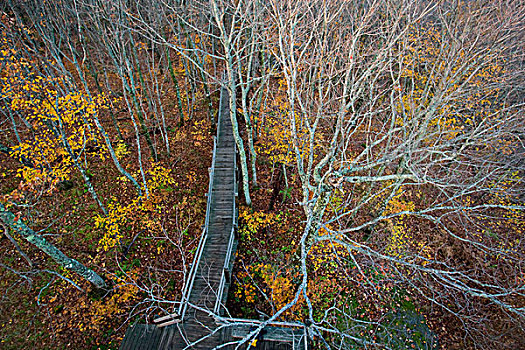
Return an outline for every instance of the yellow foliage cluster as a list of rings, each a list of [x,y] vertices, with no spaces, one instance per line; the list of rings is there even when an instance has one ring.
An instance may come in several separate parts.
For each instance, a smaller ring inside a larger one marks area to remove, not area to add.
[[[123,236],[122,227],[132,220],[139,220],[143,226],[154,232],[161,230],[159,221],[151,218],[162,211],[163,193],[159,190],[165,188],[170,185],[177,185],[171,175],[171,170],[164,167],[158,163],[154,163],[152,167],[146,172],[148,178],[146,182],[150,192],[148,198],[144,195],[136,198],[127,205],[123,205],[117,202],[108,203],[108,212],[107,216],[97,216],[95,219],[95,227],[103,229],[104,233],[102,239],[98,242],[103,248],[106,251],[119,244]]]
[[[271,213],[267,213],[260,211],[251,212],[248,208],[245,207],[240,209],[239,217],[242,223],[240,226],[240,232],[242,239],[247,239],[245,240],[251,241],[258,231],[265,227],[273,225],[280,222],[281,218],[280,214]]]
[[[130,154],[130,152],[126,145],[123,141],[120,141],[115,145],[114,150],[115,154],[118,160],[121,160],[126,157]]]
[[[154,163],[152,167],[147,171],[148,178],[147,183],[149,189],[153,192],[159,189],[163,189],[170,185],[176,185],[176,184],[171,174],[171,169],[165,168],[159,163]]]
[[[108,213],[106,217],[99,216],[95,217],[95,228],[101,228],[105,231],[103,237],[99,242],[105,251],[117,245],[123,237],[121,230],[121,226],[126,222],[131,213],[135,211],[140,201],[138,197],[131,204],[124,206],[117,202],[109,203],[107,207]]]
[[[241,299],[244,296],[245,301],[248,303],[253,303],[255,302],[256,294],[256,289],[253,285],[249,284],[244,284],[242,287],[240,286],[237,287],[234,294],[237,298]],[[248,277],[248,273],[244,272],[239,272],[238,275],[239,278],[244,279]]]
[[[508,260],[508,257],[511,257],[515,259],[520,259],[521,255],[523,251],[522,246],[522,239],[516,238],[512,240],[502,240],[498,242],[497,250],[501,251],[497,253],[496,258],[498,260]]]
[[[410,232],[402,218],[399,218],[389,225],[390,226],[391,234],[390,240],[386,248],[386,252],[388,255],[400,258],[404,256],[409,246],[412,239]]]
[[[265,136],[260,138],[258,143],[254,145],[257,154],[266,156],[272,162],[281,163],[287,165],[295,164],[295,153],[293,148],[294,140],[291,116],[291,112],[287,110],[288,104],[280,94],[275,101],[279,101],[279,113],[265,113],[263,132],[265,132]],[[297,136],[297,140],[300,151],[301,158],[309,157],[310,151],[308,144],[308,132],[306,127],[302,123],[301,119],[297,113],[294,113],[294,118]],[[322,148],[322,142],[323,138],[321,134],[315,136],[314,143],[313,156],[315,160],[317,156],[316,151]]]
[[[308,256],[310,261],[313,265],[314,271],[326,271],[327,268],[332,271],[340,265],[340,259],[346,259],[350,256],[348,250],[342,245],[336,242],[324,240],[316,243],[312,248]],[[325,228],[321,228],[318,233],[319,236],[324,236],[329,234]],[[343,238],[342,236],[337,238]]]
[[[445,86],[446,105],[438,106],[436,117],[431,120],[429,126],[438,129],[445,138],[450,140],[466,132],[482,120],[493,114],[503,107],[498,98],[499,89],[492,86],[504,72],[503,66],[495,62],[486,62],[482,65],[473,65],[467,66],[468,56],[463,50],[456,53],[449,53],[455,58],[449,59],[446,47],[442,43],[442,35],[441,30],[432,27],[418,28],[412,25],[407,35],[407,43],[408,54],[403,55],[401,78],[408,82],[405,90],[401,93],[399,102],[396,108],[398,113],[396,124],[400,126],[411,120],[415,113],[428,107],[435,95],[434,90],[439,92],[439,86],[432,90],[427,87],[435,85]],[[463,93],[465,89],[470,90],[468,94]]]
[[[295,298],[296,286],[292,280],[299,275],[290,269],[281,270],[269,264],[262,263],[258,263],[250,266],[248,271],[238,272],[237,277],[241,280],[245,281],[242,285],[238,285],[234,294],[240,299],[244,296],[245,301],[252,304],[256,302],[257,298],[257,289],[253,283],[259,283],[258,287],[269,299],[274,310],[278,310],[286,305]],[[299,317],[299,311],[305,299],[300,299],[298,303],[291,308],[287,313],[287,317]]]
[[[260,141],[255,146],[256,154],[266,156],[272,162],[278,162],[284,164],[292,164],[294,160],[292,145],[292,138],[291,129],[286,121],[286,117],[280,120],[278,118],[274,118],[269,115],[265,121],[266,130],[268,131],[266,136],[260,139]]]
[[[204,119],[199,121],[195,121],[192,127],[191,135],[193,136],[195,146],[200,146],[202,141],[207,139],[211,136],[209,136],[210,132],[209,133],[210,127],[208,119]]]
[[[287,269],[283,271],[276,270],[272,265],[259,263],[251,266],[251,272],[260,276],[263,280],[265,284],[264,289],[271,297],[271,300],[277,310],[283,307],[294,299],[295,295],[295,287],[292,280],[294,275],[290,269]]]
[[[105,320],[110,320],[112,316],[120,313],[124,311],[123,306],[129,304],[129,300],[135,299],[138,297],[139,289],[134,283],[138,275],[138,270],[135,269],[129,273],[129,277],[125,279],[114,277],[115,283],[114,290],[115,288],[115,293],[109,298],[94,301],[89,311],[91,319],[89,323],[84,326],[88,329],[96,330],[105,325]],[[83,325],[80,325],[80,330],[82,331]]]
[[[291,271],[286,271],[286,275],[283,275],[275,270],[270,264],[257,264],[252,267],[253,272],[260,274],[269,290],[271,293],[272,300],[276,308],[279,309],[284,306],[294,298],[294,290],[292,282],[289,277]]]
[[[390,237],[390,241],[386,248],[387,254],[399,258],[404,256],[408,249],[412,240],[412,235],[410,234],[410,230],[406,225],[405,220],[407,216],[404,214],[388,220],[388,225],[392,234]],[[405,211],[411,211],[415,209],[415,206],[413,202],[407,202],[402,199],[403,192],[401,187],[387,205],[385,212],[386,215],[395,214]]]
[[[402,214],[388,220],[388,226],[391,232],[390,239],[386,247],[385,252],[389,255],[398,258],[403,258],[411,250],[417,251],[418,255],[423,256],[426,260],[423,259],[421,263],[426,266],[431,258],[430,249],[423,241],[415,241],[407,222],[408,215]],[[415,211],[415,202],[402,200],[403,191],[401,187],[394,197],[389,202],[385,211],[385,215],[396,214],[407,211]]]
[[[24,118],[30,126],[32,133],[25,138],[14,151],[12,156],[20,159],[25,158],[31,160],[34,167],[25,167],[19,170],[19,175],[27,182],[35,181],[56,183],[70,177],[74,157],[79,157],[84,152],[87,142],[96,143],[99,136],[93,121],[101,109],[108,108],[110,100],[102,93],[92,98],[82,92],[75,91],[67,92],[62,92],[62,87],[66,86],[66,79],[62,77],[54,77],[42,76],[32,68],[37,64],[18,55],[16,50],[12,49],[12,43],[4,34],[0,39],[0,64],[3,68],[0,77],[0,97],[7,102],[12,111]],[[104,161],[105,152],[99,152],[98,156]]]

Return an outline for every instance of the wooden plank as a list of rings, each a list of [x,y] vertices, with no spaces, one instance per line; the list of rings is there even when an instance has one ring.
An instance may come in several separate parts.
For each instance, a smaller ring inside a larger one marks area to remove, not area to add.
[[[164,329],[159,340],[158,344],[157,349],[171,349],[171,348],[170,344],[175,343],[182,341],[181,336],[180,336],[178,327],[172,327]]]
[[[155,327],[150,325],[137,324],[127,329],[129,330],[126,333],[125,338],[120,348],[122,350],[134,350],[138,349],[151,348],[151,345],[157,336]]]
[[[149,344],[148,347],[150,349],[157,349],[158,347],[158,341],[160,336],[162,332],[162,330],[158,329],[155,327],[150,335],[148,343]]]
[[[133,327],[128,327],[126,331],[125,335],[121,344],[119,348],[119,350],[129,350],[132,343],[131,336],[132,338],[133,331]]]
[[[278,342],[283,342],[292,343],[297,342],[297,339],[301,339],[304,337],[304,333],[302,329],[297,329],[271,326],[267,326],[262,330],[258,336],[259,340]],[[253,331],[254,327],[251,325],[240,325],[231,327],[232,337],[241,339],[245,337]]]
[[[158,324],[156,323],[161,323],[164,321],[166,321],[172,319],[180,319],[180,315],[176,313],[172,313],[174,314],[171,314],[157,318],[153,320],[153,323]]]
[[[138,345],[136,344],[140,344],[140,336],[141,330],[138,324],[137,324],[133,326],[132,337],[131,335],[130,345],[128,349],[130,350],[134,350],[138,348]]]
[[[166,327],[174,324],[182,322],[181,321],[181,319],[174,319],[161,323],[158,324],[157,327],[160,328]]]

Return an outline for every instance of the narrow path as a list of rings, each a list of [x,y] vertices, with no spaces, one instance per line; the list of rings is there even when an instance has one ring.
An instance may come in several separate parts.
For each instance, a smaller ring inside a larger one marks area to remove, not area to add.
[[[229,97],[227,90],[223,87],[221,94],[217,133],[213,162],[210,171],[210,187],[207,211],[206,227],[194,262],[198,268],[189,276],[179,313],[184,321],[175,325],[163,328],[150,325],[136,325],[128,329],[120,348],[122,350],[147,349],[182,349],[193,344],[192,349],[211,349],[221,343],[221,332],[213,333],[217,326],[214,318],[210,316],[209,312],[221,314],[228,294],[233,253],[236,244],[234,227],[237,219],[237,211],[235,205],[235,200],[237,188],[236,179],[236,151],[228,103]]]
[[[228,293],[230,276],[226,276],[225,266],[230,266],[232,254],[227,253],[234,240],[234,227],[237,215],[235,206],[236,178],[236,152],[228,104],[229,96],[227,91],[224,87],[221,92],[221,100],[218,120],[217,137],[214,159],[211,172],[211,196],[207,216],[209,217],[207,234],[205,235],[203,248],[194,280],[188,299],[188,306],[182,306],[180,312],[183,316],[183,323],[173,328],[173,335],[170,340],[166,338],[161,344],[161,349],[182,349],[191,344],[193,349],[211,349],[221,344],[221,332],[213,333],[217,326],[214,318],[209,315],[208,310],[220,314]]]
[[[235,235],[236,231],[237,213],[235,198],[237,194],[236,163],[236,148],[234,140],[228,102],[229,96],[227,89],[223,88],[221,92],[216,140],[210,176],[205,227],[195,257],[193,265],[186,282],[178,312],[180,322],[160,328],[155,325],[137,324],[129,327],[119,350],[171,350],[194,349],[210,350],[219,347],[223,349],[235,349],[235,346],[220,346],[233,341],[238,341],[252,332],[255,324],[261,324],[256,320],[230,319],[230,326],[219,327],[213,315],[223,315],[230,284],[234,253],[237,243]],[[281,350],[306,349],[306,332],[299,324],[282,324],[286,327],[266,326],[257,343],[252,349]],[[248,343],[240,348],[245,349]]]

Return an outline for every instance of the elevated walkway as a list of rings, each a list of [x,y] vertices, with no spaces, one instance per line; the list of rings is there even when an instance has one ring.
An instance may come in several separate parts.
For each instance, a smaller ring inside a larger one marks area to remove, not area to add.
[[[196,349],[235,349],[238,341],[250,334],[259,321],[242,320],[238,322],[234,320],[221,324],[216,317],[224,314],[226,300],[230,284],[235,249],[237,245],[236,230],[238,212],[235,199],[237,195],[237,171],[236,146],[234,141],[228,101],[229,95],[226,88],[222,88],[219,107],[217,135],[214,141],[214,150],[210,176],[205,227],[188,277],[183,292],[180,306],[176,315],[163,317],[161,328],[157,325],[137,324],[128,328],[119,350],[157,349],[161,350]],[[306,339],[303,328],[299,332],[293,328],[265,327],[252,349],[306,349]],[[239,348],[246,349],[246,344]]]

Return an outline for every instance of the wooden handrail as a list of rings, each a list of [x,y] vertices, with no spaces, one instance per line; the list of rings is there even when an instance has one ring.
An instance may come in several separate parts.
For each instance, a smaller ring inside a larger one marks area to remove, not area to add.
[[[195,252],[194,260],[184,287],[179,308],[179,312],[182,321],[184,319],[187,308],[187,303],[189,299],[202,254],[207,237],[210,217],[210,212],[212,197],[212,193],[216,160],[217,144],[217,139],[214,135],[214,142],[212,158],[212,164],[210,174],[209,187],[207,195],[207,202],[205,222],[204,228],[202,233],[196,253]]]

